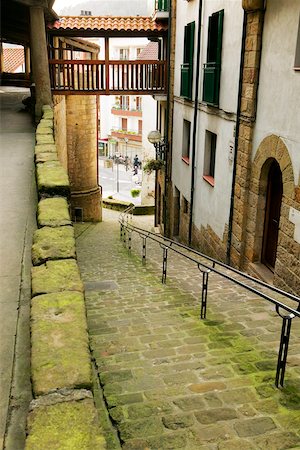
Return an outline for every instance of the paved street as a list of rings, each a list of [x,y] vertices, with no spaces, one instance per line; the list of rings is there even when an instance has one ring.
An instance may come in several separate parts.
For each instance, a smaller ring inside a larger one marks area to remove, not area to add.
[[[140,204],[141,198],[135,198],[134,200],[130,193],[131,189],[141,189],[141,184],[143,176],[143,171],[139,169],[137,177],[134,177],[132,168],[128,168],[127,172],[124,164],[119,164],[114,163],[112,168],[104,168],[104,159],[99,159],[99,184],[102,186],[103,198],[107,198],[108,196],[112,196],[116,199],[133,202],[136,204]]]
[[[29,328],[30,292],[31,241],[35,223],[35,206],[36,202],[33,158],[34,148],[34,129],[31,122],[30,114],[25,112],[21,100],[28,96],[29,90],[21,88],[1,87],[0,95],[1,109],[0,193],[1,214],[0,221],[1,238],[0,247],[0,279],[1,283],[0,300],[0,325],[1,329],[0,352],[0,449],[3,447],[5,430],[6,432],[5,449],[22,450],[24,446],[26,418],[28,405],[31,398],[30,369],[30,345]]]
[[[271,306],[248,292],[215,274],[210,274],[207,319],[199,321],[199,300],[201,292],[201,279],[198,268],[190,262],[170,253],[168,261],[168,274],[166,286],[161,284],[162,249],[154,244],[147,244],[147,265],[141,263],[141,238],[135,234],[131,256],[119,241],[118,213],[104,210],[102,224],[76,224],[78,261],[86,289],[86,302],[91,346],[110,417],[117,430],[123,449],[209,449],[213,450],[238,449],[300,449],[300,351],[300,320],[293,322],[285,384],[283,391],[274,387],[281,322]],[[153,218],[141,217],[136,219],[140,226],[151,227]],[[108,448],[120,448],[114,439],[109,439]],[[101,416],[105,415],[103,407],[99,406]]]

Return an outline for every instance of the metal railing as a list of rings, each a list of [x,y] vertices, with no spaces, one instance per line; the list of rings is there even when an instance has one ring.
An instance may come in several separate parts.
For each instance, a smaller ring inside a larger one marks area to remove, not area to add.
[[[264,282],[195,250],[175,241],[165,237],[132,225],[132,221],[129,221],[128,214],[133,215],[134,206],[130,205],[119,217],[120,229],[120,238],[130,253],[132,246],[132,233],[137,233],[142,239],[142,263],[146,264],[147,248],[147,241],[148,239],[157,243],[161,248],[163,252],[162,257],[162,283],[166,284],[168,255],[170,251],[179,255],[196,264],[199,270],[202,274],[202,285],[200,315],[200,319],[205,319],[207,307],[209,274],[213,272],[275,305],[275,311],[282,319],[282,323],[275,382],[276,387],[283,386],[287,360],[288,350],[292,320],[295,318],[300,318],[300,298],[296,296]],[[274,293],[279,294],[297,304],[294,308],[280,301],[268,294],[259,290],[257,286],[268,289]],[[251,282],[254,286],[246,283]]]

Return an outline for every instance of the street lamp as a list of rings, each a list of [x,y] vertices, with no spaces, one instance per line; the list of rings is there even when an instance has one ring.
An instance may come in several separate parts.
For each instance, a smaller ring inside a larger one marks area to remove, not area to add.
[[[165,154],[167,147],[167,142],[165,142],[164,138],[162,138],[160,131],[156,130],[152,131],[150,131],[148,135],[148,141],[152,144],[154,145],[156,153],[156,158],[159,159],[164,160],[165,158]]]
[[[117,193],[119,193],[119,156],[120,156],[119,152],[116,152],[115,154],[117,166]]]

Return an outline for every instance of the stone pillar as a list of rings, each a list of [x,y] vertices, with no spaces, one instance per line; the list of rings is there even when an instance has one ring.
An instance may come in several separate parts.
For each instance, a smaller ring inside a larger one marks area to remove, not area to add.
[[[97,173],[97,167],[98,163],[97,156],[97,126],[96,95],[70,95],[66,97],[66,112],[68,163],[68,171],[71,187],[71,204],[73,218],[78,210],[74,208],[82,208],[83,218],[84,221],[102,221],[101,196],[98,184]],[[77,213],[77,218],[81,215]]]
[[[24,47],[25,66],[25,76],[28,81],[30,78],[30,71],[31,73],[30,64],[30,48],[27,45],[25,46]]]
[[[47,49],[44,14],[44,9],[39,6],[36,7],[30,7],[31,46],[31,55],[33,75],[35,86],[35,91],[36,101],[35,110],[36,120],[39,120],[42,114],[42,105],[52,105],[52,101],[51,92]]]
[[[246,15],[246,37],[245,44],[244,63],[242,69],[242,86],[241,113],[239,123],[239,130],[237,156],[236,179],[234,195],[234,212],[233,217],[231,259],[232,263],[243,269],[244,254],[245,250],[245,238],[249,204],[248,200],[251,169],[251,163],[253,132],[256,117],[257,95],[262,37],[264,14],[264,0],[243,0],[242,4]]]

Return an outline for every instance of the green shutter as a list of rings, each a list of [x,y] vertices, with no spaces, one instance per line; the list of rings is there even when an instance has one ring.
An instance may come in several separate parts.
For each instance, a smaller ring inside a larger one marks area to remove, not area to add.
[[[195,27],[195,21],[186,25],[185,27],[184,34],[184,47],[183,64],[181,67],[181,96],[191,99],[192,97],[193,72],[194,43]]]
[[[209,17],[208,32],[207,62],[204,66],[203,98],[203,101],[213,105],[218,106],[219,102],[220,79],[221,67],[222,40],[223,30],[223,26],[224,10],[222,10]]]

